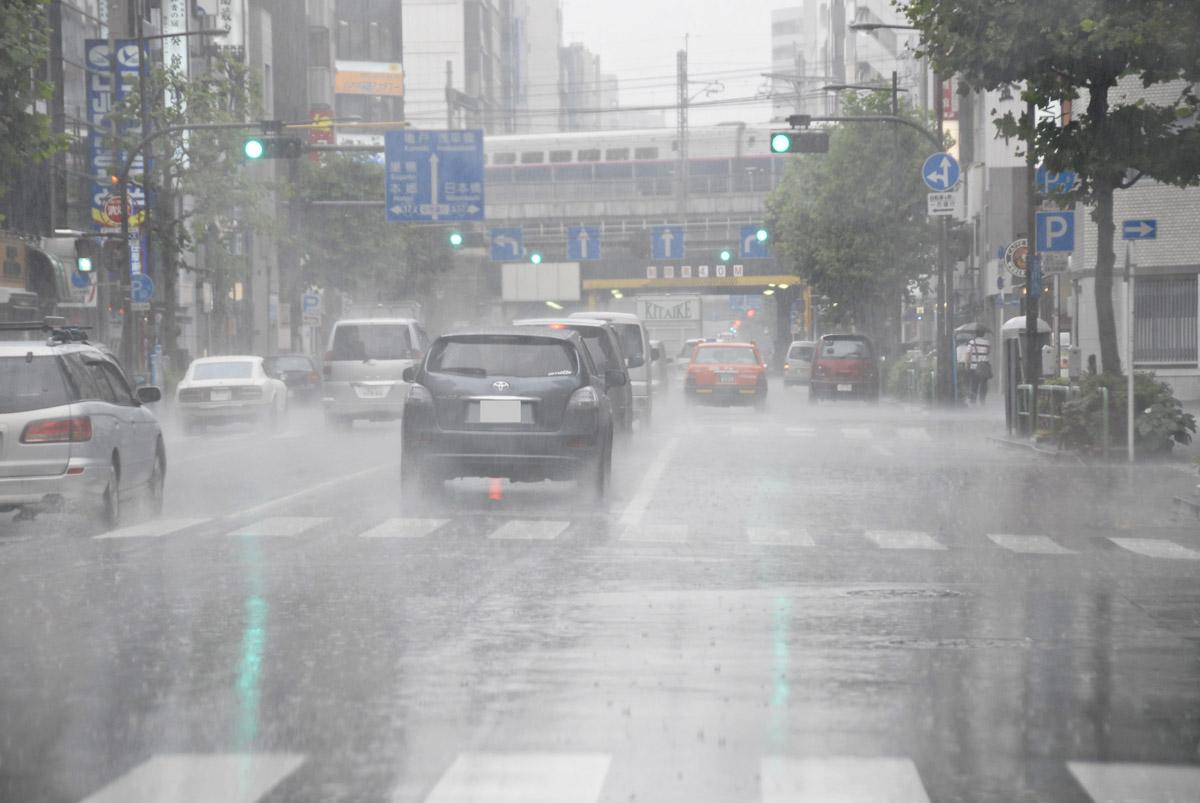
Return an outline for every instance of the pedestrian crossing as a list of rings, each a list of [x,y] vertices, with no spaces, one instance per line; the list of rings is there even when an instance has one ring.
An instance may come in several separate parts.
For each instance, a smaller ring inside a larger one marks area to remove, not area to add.
[[[1128,556],[1163,561],[1200,561],[1200,550],[1168,539],[1143,537],[1091,537],[1069,548],[1047,534],[982,533],[977,535],[937,533],[910,529],[852,528],[822,533],[809,526],[747,526],[733,529],[676,522],[621,523],[611,528],[603,518],[572,520],[479,515],[450,518],[397,517],[338,524],[331,517],[303,516],[268,517],[245,523],[234,523],[218,518],[168,518],[144,522],[93,536],[96,541],[229,536],[244,538],[289,539],[331,536],[377,541],[393,540],[416,541],[435,540],[453,532],[453,537],[478,538],[499,542],[544,542],[576,537],[594,540],[598,532],[605,542],[618,545],[742,544],[753,547],[786,547],[833,550],[879,550],[905,552],[940,552],[965,549],[985,549],[1018,555],[1046,558],[1079,556],[1086,551],[1099,552],[1103,546]]]
[[[533,751],[526,752],[478,750],[458,753],[440,773],[422,800],[428,803],[600,803],[612,775],[630,771],[629,757],[602,752]],[[294,775],[296,789],[303,789],[303,771],[314,762],[304,755],[287,753],[236,753],[214,754],[181,753],[153,755],[80,803],[257,803]],[[757,800],[766,803],[941,803],[936,795],[931,795],[917,763],[909,757],[837,755],[813,756],[762,755],[757,759]],[[1169,803],[1195,800],[1200,784],[1200,766],[1145,763],[1066,761],[1049,794],[1062,793],[1064,788],[1077,783],[1083,799],[1097,803]],[[688,757],[671,754],[670,761],[686,762]],[[747,758],[747,773],[754,773],[753,758]]]

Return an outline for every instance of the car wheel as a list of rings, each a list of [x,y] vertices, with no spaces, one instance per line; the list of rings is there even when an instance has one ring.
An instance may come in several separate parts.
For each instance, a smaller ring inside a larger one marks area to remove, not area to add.
[[[102,495],[100,512],[102,526],[107,530],[115,529],[120,525],[121,519],[120,484],[120,468],[119,459],[114,455],[110,468],[110,477]]]
[[[753,402],[753,405],[756,411],[761,412],[765,412],[767,405],[767,398],[765,394],[756,396]]]
[[[162,516],[164,498],[166,465],[161,442],[159,442],[156,452],[153,469],[147,486],[146,507],[150,516],[156,518]]]
[[[606,439],[605,443],[600,452],[585,473],[584,478],[586,489],[591,501],[595,504],[599,504],[603,502],[607,494],[611,472],[612,440],[611,434]]]
[[[422,466],[419,454],[410,449],[402,449],[400,465],[401,475],[400,481],[402,499],[406,504],[415,505],[425,501],[439,494],[444,489],[444,480],[430,472],[427,467]]]
[[[815,387],[810,386],[809,391],[808,398],[809,404],[817,404],[819,401],[819,396],[818,392]]]

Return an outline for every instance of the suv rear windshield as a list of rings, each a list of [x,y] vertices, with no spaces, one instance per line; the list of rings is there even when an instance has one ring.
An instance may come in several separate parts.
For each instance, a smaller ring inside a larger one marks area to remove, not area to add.
[[[70,395],[56,357],[50,356],[29,357],[0,357],[0,413],[18,413],[64,405],[70,402]]]
[[[264,363],[272,370],[281,371],[301,371],[308,372],[313,371],[313,366],[309,358],[302,356],[281,356],[271,358]]]
[[[612,347],[603,329],[588,327],[575,329],[581,336],[598,371],[602,373],[610,367],[616,367],[620,365],[620,355],[611,354]]]
[[[806,345],[807,346],[792,346],[789,351],[787,356],[789,359],[804,360],[811,360],[814,348]]]
[[[863,340],[855,338],[824,339],[821,343],[821,357],[828,358],[862,359],[868,357],[870,350],[868,344]]]
[[[758,364],[753,348],[737,347],[725,347],[715,346],[696,349],[694,361],[699,364]]]
[[[625,358],[644,358],[641,329],[639,325],[613,322],[613,325],[619,335],[622,352]]]
[[[574,350],[567,344],[559,341],[514,337],[479,336],[445,340],[436,345],[425,370],[435,373],[449,373],[484,377],[497,376],[522,378],[568,376],[579,373]]]
[[[252,377],[252,363],[245,361],[230,361],[228,362],[202,363],[194,366],[192,379],[199,380],[248,379]]]
[[[333,360],[385,360],[408,359],[414,357],[409,327],[405,324],[343,324],[336,327],[332,346]]]

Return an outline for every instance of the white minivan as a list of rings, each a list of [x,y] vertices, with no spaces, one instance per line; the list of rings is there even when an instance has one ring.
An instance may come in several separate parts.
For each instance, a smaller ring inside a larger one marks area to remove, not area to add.
[[[618,334],[631,383],[635,418],[641,421],[643,426],[648,425],[652,417],[653,389],[652,362],[655,358],[646,329],[637,315],[630,313],[601,311],[572,312],[571,318],[587,318],[608,321]]]
[[[332,329],[323,363],[323,404],[326,422],[333,427],[349,427],[355,419],[386,420],[401,419],[409,387],[402,379],[404,370],[417,363],[430,341],[417,321],[409,318],[340,319]]]

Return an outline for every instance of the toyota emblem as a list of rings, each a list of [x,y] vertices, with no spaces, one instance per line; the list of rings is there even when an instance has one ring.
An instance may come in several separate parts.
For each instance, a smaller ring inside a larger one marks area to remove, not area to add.
[[[511,387],[509,383],[505,381],[501,380],[493,383],[493,388],[498,392],[507,392]]]

